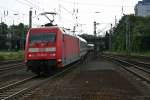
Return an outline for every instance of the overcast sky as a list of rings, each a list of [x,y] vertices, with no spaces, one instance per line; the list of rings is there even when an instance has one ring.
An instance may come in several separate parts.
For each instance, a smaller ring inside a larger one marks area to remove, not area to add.
[[[59,14],[56,17],[56,23],[57,23],[61,26],[67,27],[72,29],[72,28],[75,23],[79,23],[79,26],[77,30],[89,33],[89,34],[93,34],[93,22],[95,21],[101,24],[97,26],[98,31],[102,32],[102,33],[109,29],[110,29],[110,23],[115,24],[115,15],[116,17],[117,22],[118,22],[122,16],[122,5],[123,7],[123,12],[126,14],[130,14],[134,13],[134,6],[141,0],[1,0],[0,7],[0,16],[2,21],[10,25],[14,23],[15,24],[22,22],[26,24],[28,24],[28,14],[31,7],[32,7],[33,15],[33,24],[34,26],[46,23],[47,21],[44,17],[38,16],[38,14],[44,11],[55,11]],[[78,14],[77,12],[73,13],[74,9],[77,11],[78,8]],[[76,21],[75,18],[75,14],[78,18]],[[99,12],[100,13],[95,13],[95,12]],[[7,16],[7,12],[8,10],[8,14]],[[39,19],[39,20],[36,19],[40,18]],[[4,13],[5,10],[5,15]],[[36,15],[35,13],[36,10]]]

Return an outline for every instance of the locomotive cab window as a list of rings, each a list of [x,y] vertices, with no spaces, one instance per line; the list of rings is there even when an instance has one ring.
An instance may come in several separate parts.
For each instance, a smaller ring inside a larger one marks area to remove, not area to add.
[[[56,33],[31,33],[30,35],[30,39],[29,37],[31,43],[40,42],[49,42],[54,43],[56,40]]]

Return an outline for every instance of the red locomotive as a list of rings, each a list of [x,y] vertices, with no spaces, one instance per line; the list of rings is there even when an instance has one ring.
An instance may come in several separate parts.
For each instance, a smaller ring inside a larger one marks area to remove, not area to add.
[[[31,28],[27,34],[26,40],[25,53],[25,61],[28,68],[28,69],[37,74],[44,73],[49,73],[54,68],[58,68],[63,67],[76,61],[79,60],[84,57],[87,53],[87,42],[83,39],[77,36],[73,35],[69,35],[69,33],[68,31],[64,31],[64,29],[57,26],[51,26],[49,27],[35,28]]]

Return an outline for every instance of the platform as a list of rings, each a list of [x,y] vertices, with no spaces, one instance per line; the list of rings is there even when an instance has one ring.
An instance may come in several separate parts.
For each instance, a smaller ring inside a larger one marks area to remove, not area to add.
[[[30,95],[30,100],[139,100],[137,98],[142,96],[143,95],[140,90],[139,90],[127,79],[123,76],[117,71],[116,72],[117,65],[114,64],[110,62],[106,61],[102,59],[96,59],[87,63],[77,67],[77,69],[70,73],[69,73],[61,78],[55,80],[48,83],[37,91],[38,92],[31,96]],[[145,99],[140,99],[140,100],[144,100]]]

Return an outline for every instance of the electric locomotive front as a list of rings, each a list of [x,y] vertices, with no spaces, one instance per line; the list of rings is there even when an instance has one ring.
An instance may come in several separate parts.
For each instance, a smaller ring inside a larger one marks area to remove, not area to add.
[[[37,74],[40,74],[41,72],[45,73],[49,73],[52,69],[52,68],[56,67],[59,62],[62,62],[60,61],[61,57],[61,54],[59,48],[61,44],[61,41],[59,39],[61,35],[61,33],[58,34],[59,29],[56,27],[47,27],[43,28],[36,28],[30,29],[28,33],[27,34],[26,42],[25,55],[25,61],[28,68],[28,69]],[[57,51],[55,50],[58,49]]]

